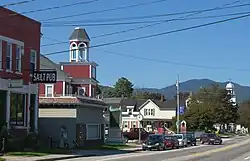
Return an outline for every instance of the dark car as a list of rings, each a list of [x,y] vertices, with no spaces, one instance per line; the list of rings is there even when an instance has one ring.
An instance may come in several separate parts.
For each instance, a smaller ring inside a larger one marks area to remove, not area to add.
[[[145,150],[153,150],[151,149],[164,150],[165,148],[164,139],[164,135],[150,134],[144,142],[142,146],[142,149]]]
[[[195,134],[193,133],[186,133],[187,140],[187,144],[192,146],[196,146],[196,141]]]
[[[165,149],[169,148],[174,149],[175,148],[179,148],[179,142],[177,137],[172,135],[168,135],[164,137],[164,139]]]
[[[207,143],[210,144],[222,144],[222,139],[220,137],[213,133],[204,133],[206,134],[202,134],[200,140],[202,145],[203,144]]]
[[[139,138],[139,128],[131,128],[129,132],[123,132],[123,136],[126,143],[127,142],[130,140],[138,140]],[[141,128],[140,129],[141,140],[145,140],[150,134],[154,134],[153,133],[145,131],[145,129]]]

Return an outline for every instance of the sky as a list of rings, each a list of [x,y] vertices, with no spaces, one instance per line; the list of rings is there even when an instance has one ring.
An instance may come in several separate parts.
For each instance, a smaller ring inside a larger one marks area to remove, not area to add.
[[[114,85],[118,78],[125,77],[129,79],[136,87],[143,88],[162,88],[171,85],[175,83],[178,74],[181,82],[191,79],[201,79],[206,78],[221,82],[231,80],[242,85],[250,86],[250,67],[249,63],[250,57],[250,17],[245,18],[205,27],[144,39],[94,48],[90,48],[90,60],[95,62],[99,65],[97,69],[97,77],[101,85]],[[52,18],[107,9],[125,6],[154,1],[156,0],[100,0],[95,2],[45,11],[23,14],[42,23],[42,34],[41,45],[69,41],[69,37],[76,26],[64,26],[59,24],[64,24],[68,21],[75,21],[75,24],[86,29],[90,38],[104,34],[110,33],[146,25],[151,23],[104,26],[99,25],[93,26],[89,26],[82,22],[86,20],[96,20],[100,23],[116,23],[114,22],[101,22],[100,19],[120,18],[142,16],[148,16],[161,14],[181,12],[219,7],[235,1],[236,0],[211,0],[207,1],[195,0],[168,0],[157,3],[119,10],[100,13],[77,16],[73,17],[47,21],[58,24],[52,27],[45,26],[46,20]],[[139,37],[175,30],[220,20],[230,18],[230,17],[174,21],[168,22],[134,31],[97,38],[91,39],[91,46],[95,45]],[[25,12],[33,10],[76,3],[90,0],[36,0],[26,4],[7,7],[17,12]],[[192,17],[211,16],[250,11],[250,6],[206,12],[192,16]],[[69,49],[69,43],[65,43],[60,45],[48,46],[41,46],[41,54],[46,54]],[[47,57],[56,62],[69,61],[69,52],[65,52],[60,54],[55,54]],[[153,21],[177,18],[184,15],[176,15],[178,16],[160,17],[151,18],[149,19],[120,21],[118,22],[145,21]],[[1,0],[0,5],[13,2],[17,2],[17,0]],[[242,0],[242,2],[233,5],[250,3],[250,0]],[[227,68],[229,70],[218,70],[214,68],[208,68],[210,67]],[[209,66],[205,68],[201,68],[196,66]],[[249,71],[240,69],[249,69]]]

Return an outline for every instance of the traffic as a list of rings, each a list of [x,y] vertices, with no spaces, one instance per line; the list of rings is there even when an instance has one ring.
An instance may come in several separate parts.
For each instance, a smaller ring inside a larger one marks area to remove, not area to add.
[[[157,134],[152,132],[148,132],[142,128],[131,128],[129,132],[123,132],[124,141],[128,143],[131,140],[139,140],[139,143],[142,143],[142,149],[143,151],[150,150],[159,150],[159,151],[171,149],[175,149],[184,148],[190,146],[195,146],[199,144],[204,144],[213,145],[217,144],[220,145],[222,144],[222,140],[220,137],[213,133],[203,133],[199,136],[195,136],[195,132],[189,132],[176,134],[174,133]]]

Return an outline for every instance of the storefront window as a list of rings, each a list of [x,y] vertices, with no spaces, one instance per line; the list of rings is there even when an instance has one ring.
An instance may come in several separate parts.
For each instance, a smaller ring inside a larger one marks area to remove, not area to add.
[[[25,95],[23,94],[11,93],[11,103],[10,114],[11,124],[14,125],[24,126],[24,118],[25,102]]]

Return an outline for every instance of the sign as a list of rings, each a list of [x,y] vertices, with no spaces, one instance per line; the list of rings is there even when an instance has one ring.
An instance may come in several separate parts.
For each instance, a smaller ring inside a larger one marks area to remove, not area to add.
[[[185,108],[186,107],[183,106],[179,107],[179,111],[180,115],[183,115],[185,112]]]
[[[10,80],[9,83],[9,88],[22,88],[23,86],[23,79],[16,79],[14,80]]]
[[[143,120],[143,117],[140,113],[137,117],[138,120],[141,121]]]
[[[33,83],[56,83],[57,79],[57,72],[55,71],[34,71],[32,78]]]

